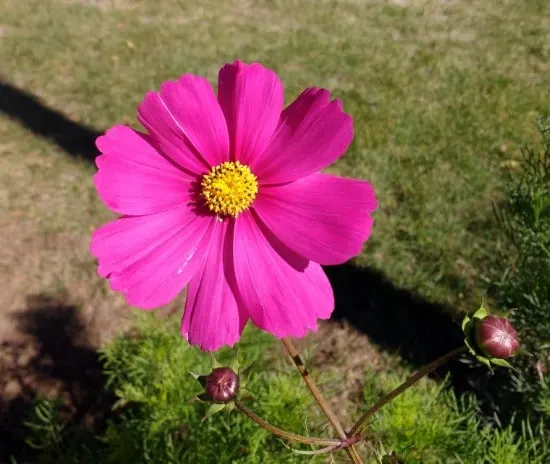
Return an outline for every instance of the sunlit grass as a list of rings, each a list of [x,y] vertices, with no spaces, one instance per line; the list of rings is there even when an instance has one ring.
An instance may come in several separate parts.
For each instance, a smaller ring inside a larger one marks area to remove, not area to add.
[[[548,9],[546,2],[482,1],[467,2],[405,1],[338,1],[302,2],[287,0],[175,2],[130,1],[7,1],[4,5],[1,53],[5,77],[13,84],[43,98],[43,103],[77,121],[101,130],[116,122],[134,123],[135,107],[147,90],[158,88],[161,81],[188,72],[203,74],[215,81],[218,66],[237,57],[247,61],[258,60],[275,69],[284,81],[289,101],[305,86],[328,86],[355,118],[356,139],[348,154],[331,170],[371,180],[380,200],[374,235],[359,262],[382,270],[398,285],[414,290],[433,300],[461,307],[479,298],[479,276],[488,270],[498,242],[490,203],[499,198],[503,165],[517,154],[518,145],[532,134],[536,113],[548,108],[550,48]],[[96,198],[89,178],[94,167],[72,160],[47,141],[38,139],[10,119],[0,122],[2,141],[2,188],[8,211],[18,211],[40,230],[56,234],[69,232],[83,236],[108,217]]]

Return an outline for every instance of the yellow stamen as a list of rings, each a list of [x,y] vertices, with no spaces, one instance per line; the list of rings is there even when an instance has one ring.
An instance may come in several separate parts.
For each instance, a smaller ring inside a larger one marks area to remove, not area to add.
[[[249,207],[255,198],[258,191],[258,184],[256,176],[252,173],[249,167],[238,162],[225,162],[212,168],[210,172],[204,175],[201,182],[201,195],[204,199],[208,209],[219,216],[230,216],[237,217],[237,215]]]

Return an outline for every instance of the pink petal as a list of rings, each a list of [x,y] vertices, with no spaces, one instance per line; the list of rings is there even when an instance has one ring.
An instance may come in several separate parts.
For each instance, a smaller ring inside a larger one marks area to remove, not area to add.
[[[236,60],[233,64],[226,64],[219,72],[218,100],[223,111],[227,122],[231,144],[232,159],[239,161],[254,168],[254,160],[263,153],[277,125],[283,106],[284,97],[282,84],[272,70],[267,69],[256,63],[248,65]]]
[[[364,181],[323,174],[315,174],[291,183],[278,186],[262,187],[254,205],[254,209],[268,227],[280,240],[297,253],[315,262],[326,265],[343,263],[361,252],[363,243],[370,237],[373,221],[370,214],[378,207],[374,192],[370,184]]]
[[[327,90],[314,88],[306,90],[291,104],[283,111],[276,131],[272,139],[255,168],[255,173],[263,184],[288,182],[314,173],[329,165],[339,158],[347,149],[353,138],[353,122],[351,117],[342,111],[342,103],[338,100],[330,101],[330,94]]]
[[[217,165],[229,159],[229,140],[226,121],[210,83],[203,77],[187,74],[180,77],[179,81],[168,81],[161,84],[160,95],[166,106],[182,127],[188,140],[207,162],[211,166]]]
[[[181,327],[182,335],[192,344],[205,351],[214,351],[224,345],[232,346],[238,341],[247,320],[234,293],[234,279],[231,267],[231,263],[227,258],[230,250],[226,241],[227,237],[228,221],[216,221],[210,233],[212,238],[207,257],[198,273],[190,282],[186,305]]]
[[[149,136],[138,132],[128,127],[118,125],[108,130],[105,135],[98,138],[96,142],[97,147],[103,154],[95,159],[99,170],[94,177],[94,182],[99,195],[106,205],[117,213],[128,215],[138,215],[149,214],[166,210],[190,202],[191,178],[162,155],[151,145]]]
[[[151,215],[132,217],[122,217],[99,228],[92,236],[91,253],[99,259],[98,273],[103,277],[109,278],[112,289],[124,293],[129,304],[145,309],[151,309],[167,304],[177,296],[195,274],[204,259],[209,240],[209,232],[216,218],[196,215],[189,207],[180,207]]]
[[[148,131],[163,152],[183,167],[196,174],[202,174],[211,167],[229,159],[229,141],[225,119],[210,84],[204,78],[187,74],[182,76],[178,81],[168,81],[162,84],[160,92],[149,92],[138,107],[138,119]]]
[[[317,331],[317,319],[328,319],[334,307],[334,301],[332,289],[324,272],[320,266],[299,256],[284,245],[262,224],[254,217],[253,213],[248,212],[239,216],[235,223],[235,229],[233,249],[236,280],[242,301],[253,322],[259,327],[280,338],[289,336],[302,337],[306,335],[308,329]]]

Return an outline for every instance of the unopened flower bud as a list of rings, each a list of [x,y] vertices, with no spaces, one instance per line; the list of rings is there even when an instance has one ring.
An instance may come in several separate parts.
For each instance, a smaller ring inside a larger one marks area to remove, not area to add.
[[[514,328],[506,318],[496,317],[498,316],[490,315],[477,321],[475,328],[475,338],[478,348],[489,357],[494,358],[505,359],[515,355],[518,351],[520,346],[517,333]]]
[[[239,390],[239,377],[231,368],[225,367],[220,367],[215,369],[206,377],[205,386],[205,390],[210,400],[216,403],[226,403],[236,398]]]

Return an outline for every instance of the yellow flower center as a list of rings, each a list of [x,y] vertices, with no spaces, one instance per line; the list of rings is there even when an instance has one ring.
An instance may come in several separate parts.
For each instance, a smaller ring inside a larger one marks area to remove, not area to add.
[[[258,191],[258,184],[256,176],[252,173],[249,167],[237,161],[235,162],[225,162],[212,168],[210,172],[204,175],[201,182],[201,194],[209,210],[219,216],[230,216],[237,217],[237,215],[249,207],[255,198]]]

